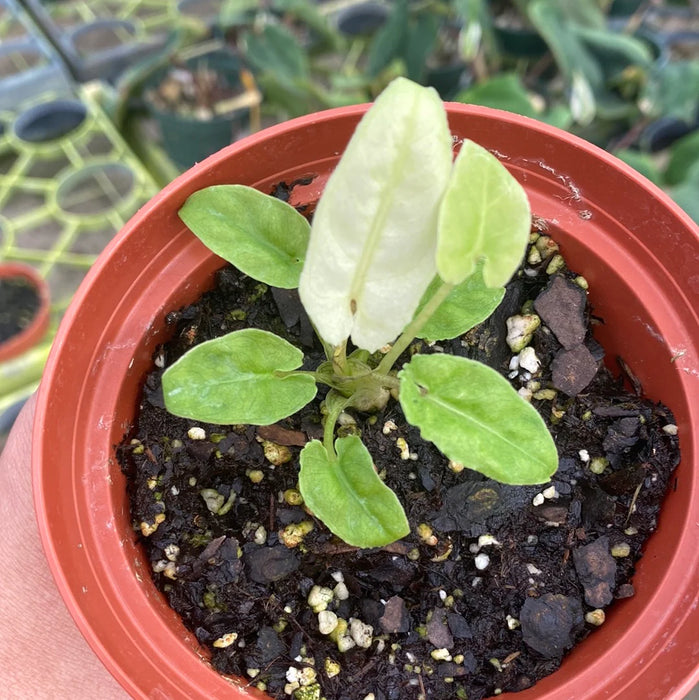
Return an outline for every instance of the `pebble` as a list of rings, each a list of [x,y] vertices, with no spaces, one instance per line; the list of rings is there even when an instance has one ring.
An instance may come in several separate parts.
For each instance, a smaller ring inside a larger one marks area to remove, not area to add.
[[[604,623],[606,618],[604,610],[600,609],[596,609],[585,614],[585,618],[586,622],[592,625],[596,626],[600,626]]]
[[[478,570],[485,570],[489,566],[490,560],[489,556],[484,553],[479,553],[474,559],[474,564]]]
[[[506,617],[507,626],[509,630],[514,630],[520,627],[521,625],[520,621],[512,616],[508,614]]]
[[[192,440],[206,440],[206,433],[204,429],[200,427],[193,427],[188,430],[188,437]]]
[[[310,591],[307,600],[309,606],[317,613],[326,609],[335,596],[331,589],[317,585],[314,585]]]
[[[432,610],[432,615],[426,625],[427,636],[431,644],[435,647],[448,649],[452,648],[454,644],[454,640],[447,621],[446,611],[440,608]]]
[[[620,543],[613,545],[611,549],[611,555],[616,558],[624,558],[629,556],[631,552],[631,548],[629,544],[625,542],[620,542]]]
[[[408,632],[410,628],[410,618],[404,600],[398,596],[393,596],[386,601],[382,615],[379,620],[379,624],[382,630],[387,634],[402,633]]]
[[[350,618],[349,625],[349,632],[352,639],[358,647],[367,649],[370,647],[373,640],[373,627],[355,618]]]
[[[219,638],[214,641],[212,645],[217,648],[226,648],[230,646],[237,640],[239,634],[232,632],[223,635]]]
[[[324,635],[328,635],[337,627],[338,621],[338,617],[334,612],[327,610],[321,610],[318,614],[318,618],[319,632]]]
[[[523,348],[519,355],[519,367],[524,369],[534,374],[539,370],[541,364],[539,359],[536,354],[536,351],[530,346]]]
[[[244,557],[250,579],[258,583],[268,583],[281,580],[288,576],[299,568],[299,562],[293,551],[282,545],[271,547],[255,545],[254,549],[247,552]]]
[[[524,347],[528,345],[536,329],[540,326],[541,320],[539,316],[534,314],[527,314],[525,315],[516,315],[508,318],[506,321],[507,332],[506,341],[513,353],[519,353]]]

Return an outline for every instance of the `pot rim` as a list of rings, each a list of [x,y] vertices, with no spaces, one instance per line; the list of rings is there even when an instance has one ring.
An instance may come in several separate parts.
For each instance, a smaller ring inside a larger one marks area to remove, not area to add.
[[[30,324],[7,341],[0,344],[0,363],[9,360],[23,353],[38,343],[45,334],[48,328],[50,315],[50,296],[48,284],[35,268],[27,264],[16,262],[0,262],[0,278],[17,277],[23,277],[36,289],[39,300],[39,306]]]
[[[581,699],[580,688],[586,688],[586,697],[619,697],[632,684],[643,678],[651,661],[662,667],[667,675],[664,698],[681,699],[699,679],[699,670],[676,662],[668,650],[684,647],[696,663],[699,656],[696,631],[699,627],[699,594],[691,582],[699,576],[699,481],[695,479],[683,496],[684,518],[678,547],[661,564],[667,567],[665,574],[654,574],[659,580],[654,594],[648,602],[648,619],[631,618],[624,611],[629,609],[625,602],[617,604],[621,612],[611,611],[625,620],[625,630],[617,641],[612,640],[607,654],[594,661],[594,665],[581,668],[579,663],[571,661],[577,650],[564,660],[564,667],[574,668],[573,677],[561,685],[553,674],[536,684],[536,694],[526,690],[521,698],[542,697],[548,700]],[[139,211],[110,244],[90,271],[66,313],[48,362],[45,376],[50,376],[60,368],[63,347],[72,327],[78,322],[81,305],[86,303],[99,280],[105,262],[119,257],[128,235],[151,218],[162,218],[165,202],[171,198],[181,202],[189,192],[215,182],[217,167],[243,150],[271,139],[285,138],[297,130],[305,130],[337,119],[358,120],[368,105],[355,105],[304,116],[275,126],[241,140],[203,161],[171,183]],[[116,659],[83,611],[83,601],[68,579],[67,572],[56,557],[58,545],[46,512],[53,494],[44,489],[41,442],[50,414],[55,411],[55,389],[48,379],[41,387],[34,426],[33,471],[35,498],[41,537],[57,585],[81,631],[107,667],[130,693],[145,697],[142,687],[134,684],[122,659]],[[694,235],[689,247],[699,251],[699,233],[693,221],[670,198],[635,171],[604,151],[572,135],[531,119],[498,110],[447,102],[450,118],[462,115],[482,119],[495,119],[502,128],[526,128],[531,132],[578,151],[616,171],[643,191],[669,213],[675,232],[682,229]],[[683,321],[692,327],[693,344],[675,365],[686,367],[687,377],[679,376],[688,397],[693,397],[688,409],[696,419],[685,444],[690,447],[697,442],[696,427],[699,423],[699,339],[695,300],[699,295],[699,289],[677,288],[672,290],[678,305],[689,309]],[[538,163],[543,177],[557,179],[570,198],[575,199],[574,183],[566,181],[551,164],[555,155],[553,151]],[[628,658],[622,658],[623,685],[611,690],[605,680],[616,673],[620,662],[610,648],[625,650]],[[171,673],[187,688],[186,671],[175,667]],[[585,218],[584,199],[570,217]],[[184,652],[194,656],[181,640],[176,658],[181,659]],[[675,630],[675,643],[667,643],[667,628]],[[163,628],[152,631],[162,641],[167,635]],[[602,641],[603,628],[592,637]],[[192,178],[197,179],[197,187],[192,187]],[[96,459],[108,459],[101,452]],[[217,683],[215,693],[224,686]]]

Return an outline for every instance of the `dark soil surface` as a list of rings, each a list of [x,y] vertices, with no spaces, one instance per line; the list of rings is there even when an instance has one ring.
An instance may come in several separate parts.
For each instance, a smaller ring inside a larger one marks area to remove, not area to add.
[[[525,688],[558,668],[563,655],[604,621],[604,610],[617,599],[635,595],[631,579],[645,539],[653,532],[662,499],[679,456],[672,414],[624,388],[601,364],[603,351],[593,339],[583,280],[553,263],[556,247],[545,237],[510,287],[495,316],[460,339],[410,350],[448,352],[480,359],[501,371],[530,398],[552,429],[561,463],[550,485],[506,487],[450,462],[407,423],[395,401],[378,415],[351,414],[341,430],[361,432],[379,471],[407,509],[412,534],[384,549],[358,550],[336,539],[296,501],[298,453],[307,439],[322,436],[320,400],[273,427],[214,426],[174,417],[164,411],[160,383],[162,369],[199,341],[247,326],[271,329],[303,349],[310,368],[322,358],[294,292],[274,291],[228,268],[220,272],[215,290],[190,307],[169,314],[175,337],[160,352],[145,385],[138,424],[118,451],[130,482],[133,523],[151,561],[155,583],[200,641],[211,649],[213,667],[266,690],[274,698],[345,700],[478,699]],[[508,317],[536,314],[542,319],[530,343],[542,368],[516,367],[506,340]],[[327,610],[349,623],[349,634],[322,635],[318,625],[334,617],[311,607],[317,595],[327,595]]]
[[[0,343],[6,342],[27,328],[32,322],[40,306],[40,300],[37,290],[25,277],[18,276],[14,277],[0,277]]]

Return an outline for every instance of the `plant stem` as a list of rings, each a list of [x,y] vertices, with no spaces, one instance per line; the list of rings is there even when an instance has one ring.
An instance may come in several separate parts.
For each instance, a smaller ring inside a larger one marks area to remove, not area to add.
[[[334,448],[334,429],[340,415],[344,409],[348,406],[351,401],[351,397],[340,401],[341,395],[331,390],[326,399],[326,406],[328,410],[325,421],[323,439],[323,444],[331,461],[337,460],[337,455]],[[328,399],[335,399],[329,401]]]
[[[346,349],[347,339],[334,348],[332,352],[332,357],[333,369],[335,370],[336,374],[343,375],[347,374],[347,364]]]
[[[402,353],[406,350],[412,341],[418,334],[429,319],[450,293],[453,289],[455,285],[444,282],[440,286],[418,314],[413,319],[408,325],[396,341],[389,352],[384,356],[376,369],[377,373],[386,375]]]

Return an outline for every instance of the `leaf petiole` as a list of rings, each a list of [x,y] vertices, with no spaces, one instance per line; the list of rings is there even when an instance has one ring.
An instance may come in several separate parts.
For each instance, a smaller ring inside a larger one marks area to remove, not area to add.
[[[352,397],[345,397],[332,389],[326,397],[325,404],[328,412],[325,417],[323,440],[323,444],[327,452],[330,462],[337,460],[337,455],[334,445],[334,441],[335,426],[342,411],[351,404]]]

